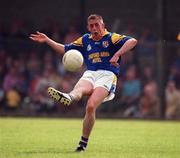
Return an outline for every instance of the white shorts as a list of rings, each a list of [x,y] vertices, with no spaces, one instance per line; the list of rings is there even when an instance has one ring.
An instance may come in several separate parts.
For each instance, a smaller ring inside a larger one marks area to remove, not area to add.
[[[117,77],[116,76],[113,72],[105,70],[98,70],[96,71],[86,70],[83,75],[80,79],[81,80],[86,80],[90,82],[91,82],[94,87],[94,89],[97,87],[102,87],[108,90],[109,94],[104,100],[103,102],[111,100],[115,97],[115,93],[117,81]]]

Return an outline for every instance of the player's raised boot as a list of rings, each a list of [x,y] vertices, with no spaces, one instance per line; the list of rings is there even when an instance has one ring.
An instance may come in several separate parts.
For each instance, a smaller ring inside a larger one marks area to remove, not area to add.
[[[71,104],[72,100],[70,95],[66,93],[63,93],[51,87],[49,87],[47,91],[48,91],[49,96],[54,100],[66,106],[69,106]]]

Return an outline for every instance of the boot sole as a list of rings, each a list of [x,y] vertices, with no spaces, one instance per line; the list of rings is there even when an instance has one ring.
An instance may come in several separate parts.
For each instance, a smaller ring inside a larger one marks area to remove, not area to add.
[[[51,98],[56,101],[66,106],[69,106],[71,102],[71,100],[67,98],[63,95],[64,94],[51,87],[48,88],[48,93]]]

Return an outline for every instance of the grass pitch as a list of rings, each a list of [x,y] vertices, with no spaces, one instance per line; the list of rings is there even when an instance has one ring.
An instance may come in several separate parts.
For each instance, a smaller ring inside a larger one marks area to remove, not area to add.
[[[0,118],[0,158],[180,158],[180,122],[160,121],[148,121],[126,120],[104,120],[98,119],[96,123],[90,139],[87,152],[77,153],[73,152],[76,147],[81,135],[81,129],[82,121],[77,119],[54,119],[20,118]]]

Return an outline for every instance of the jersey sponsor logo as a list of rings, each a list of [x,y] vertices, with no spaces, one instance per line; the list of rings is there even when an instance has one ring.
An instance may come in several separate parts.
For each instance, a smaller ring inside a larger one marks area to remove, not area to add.
[[[102,57],[106,57],[110,56],[109,52],[101,52],[100,55]]]
[[[90,44],[88,44],[87,49],[87,51],[90,51],[92,48]]]
[[[107,48],[109,46],[109,42],[107,41],[103,41],[103,43],[102,44],[104,48]]]
[[[96,52],[89,54],[88,59],[93,61],[91,62],[94,63],[102,62],[101,57],[109,57],[110,56],[109,52]]]

